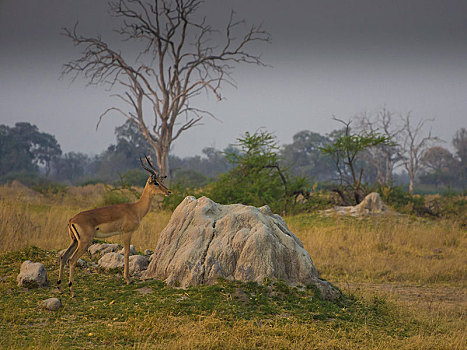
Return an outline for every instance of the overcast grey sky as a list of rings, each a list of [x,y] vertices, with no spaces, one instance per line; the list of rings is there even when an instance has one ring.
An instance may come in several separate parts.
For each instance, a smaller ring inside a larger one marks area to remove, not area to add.
[[[222,149],[244,132],[264,127],[275,133],[281,143],[290,143],[294,134],[305,129],[325,133],[340,126],[330,119],[333,115],[346,119],[363,112],[374,112],[383,106],[395,112],[411,112],[415,118],[434,118],[433,133],[449,142],[458,128],[467,127],[467,1],[435,0],[342,1],[324,0],[209,0],[203,8],[207,17],[218,23],[234,8],[238,15],[252,23],[261,23],[271,33],[272,44],[256,48],[263,52],[263,60],[273,67],[239,66],[234,75],[238,88],[225,87],[222,92],[226,100],[203,99],[203,103],[220,121],[206,118],[203,125],[189,130],[175,142],[173,153],[182,156],[200,154],[203,147],[212,146]],[[91,36],[101,32],[105,39],[114,25],[106,13],[106,0],[0,0],[0,123],[12,125],[17,121],[29,121],[44,131],[55,135],[65,152],[74,151],[98,154],[114,141],[114,128],[124,122],[123,117],[116,115],[107,117],[96,132],[97,117],[116,101],[101,87],[85,87],[84,81],[59,80],[63,63],[78,56],[80,51],[66,38],[59,34],[63,26],[72,27],[78,20],[81,33]]]

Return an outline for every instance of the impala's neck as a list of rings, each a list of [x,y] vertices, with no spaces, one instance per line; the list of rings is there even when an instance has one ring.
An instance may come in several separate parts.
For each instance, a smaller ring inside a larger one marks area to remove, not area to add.
[[[152,198],[153,198],[153,194],[150,193],[149,185],[147,182],[142,194],[139,200],[134,203],[134,207],[136,210],[138,217],[141,219],[146,215],[149,210]]]

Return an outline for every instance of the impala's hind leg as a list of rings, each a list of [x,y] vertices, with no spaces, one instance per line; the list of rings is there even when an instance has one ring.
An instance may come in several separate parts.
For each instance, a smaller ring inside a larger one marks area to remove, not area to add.
[[[74,281],[74,272],[76,264],[78,260],[85,252],[92,242],[93,236],[93,227],[89,227],[71,223],[70,230],[74,237],[77,241],[78,246],[69,260],[69,284],[68,284],[71,295],[71,297],[74,297],[73,288],[72,286]]]
[[[71,295],[71,297],[74,297],[73,288],[72,286],[74,281],[74,272],[76,264],[78,260],[85,252],[89,246],[90,245],[86,243],[88,242],[79,241],[78,243],[78,247],[73,254],[69,261],[69,284],[68,284]]]
[[[57,287],[60,293],[62,292],[61,287],[61,283],[63,275],[64,267],[64,266],[68,261],[70,257],[76,249],[78,242],[75,238],[65,252],[60,258],[60,264],[59,275],[57,283]]]

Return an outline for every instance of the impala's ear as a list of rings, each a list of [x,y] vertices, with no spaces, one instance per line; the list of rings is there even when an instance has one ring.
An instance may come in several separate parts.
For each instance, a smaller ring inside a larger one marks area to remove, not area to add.
[[[161,176],[162,180],[163,179],[167,178],[167,176]]]

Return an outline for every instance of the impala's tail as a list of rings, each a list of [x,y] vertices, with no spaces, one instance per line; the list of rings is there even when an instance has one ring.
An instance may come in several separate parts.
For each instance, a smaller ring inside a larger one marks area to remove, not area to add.
[[[69,222],[68,225],[68,229],[71,240],[80,240],[80,236],[76,227],[73,223]]]

